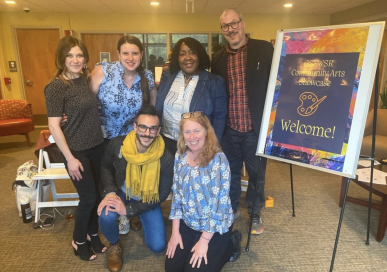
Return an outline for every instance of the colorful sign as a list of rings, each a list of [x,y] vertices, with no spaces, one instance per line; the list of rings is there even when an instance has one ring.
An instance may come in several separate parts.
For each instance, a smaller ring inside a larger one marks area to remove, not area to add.
[[[365,120],[372,89],[372,83],[374,78],[384,23],[325,27],[306,30],[296,30],[280,31],[277,36],[275,51],[257,151],[257,155],[263,156],[334,173],[345,176],[354,176],[361,143]],[[349,150],[356,156],[348,157]]]

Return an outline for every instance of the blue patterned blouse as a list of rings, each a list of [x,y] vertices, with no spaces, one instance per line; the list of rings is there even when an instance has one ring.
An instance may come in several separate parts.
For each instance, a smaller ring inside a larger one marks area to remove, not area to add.
[[[133,124],[132,119],[140,109],[142,104],[142,96],[140,79],[140,75],[138,74],[130,89],[126,86],[123,80],[124,69],[119,61],[110,63],[102,62],[101,65],[102,70],[105,76],[100,85],[98,96],[100,103],[100,116],[103,134],[104,138],[111,139],[117,136],[126,135],[133,129]],[[148,82],[149,88],[149,92],[154,88],[154,78],[152,72],[146,69],[144,73]]]
[[[205,167],[196,166],[192,167],[187,163],[187,152],[180,156],[176,153],[175,158],[173,188],[173,197],[169,219],[183,219],[187,226],[195,230],[213,233],[217,232],[221,234],[226,233],[234,221],[229,192],[231,178],[229,164],[226,157],[223,152],[219,152],[215,156],[213,160]]]

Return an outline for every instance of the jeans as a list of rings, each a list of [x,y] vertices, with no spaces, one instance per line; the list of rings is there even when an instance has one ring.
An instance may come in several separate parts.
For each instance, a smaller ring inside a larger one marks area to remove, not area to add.
[[[165,247],[166,243],[166,233],[164,221],[160,205],[159,205],[153,210],[149,210],[144,212],[139,215],[139,217],[142,223],[142,227],[144,231],[145,241],[146,245],[154,252],[157,253],[163,251]],[[120,216],[115,212],[110,211],[106,216],[104,207],[99,218],[99,222],[100,228],[102,233],[110,243],[114,245],[118,243],[119,239],[119,229],[117,221]],[[119,189],[117,193],[126,206],[129,202],[135,202],[135,200],[126,200],[126,194]]]
[[[82,177],[81,181],[71,180],[79,195],[79,203],[75,213],[74,220],[75,220],[73,236],[73,240],[79,243],[82,243],[86,241],[87,234],[98,234],[98,221],[97,208],[100,201],[99,187],[100,175],[100,164],[104,151],[104,144],[99,145],[83,151],[75,151],[71,150],[72,155],[81,162],[85,171],[81,172]],[[65,168],[68,171],[67,161],[64,159]]]
[[[259,213],[264,206],[265,202],[264,187],[265,182],[266,158],[256,156],[258,137],[254,130],[244,133],[234,130],[227,126],[225,133],[222,139],[222,149],[226,156],[229,162],[231,173],[230,196],[232,207],[235,212],[238,208],[239,204],[239,199],[241,192],[241,170],[244,162],[249,177],[248,186],[245,199],[248,205],[248,212],[251,213],[253,204],[255,190],[257,187],[257,195],[253,212],[255,214]],[[258,172],[259,164],[261,162],[259,174]],[[258,182],[257,179],[258,174],[259,175]]]

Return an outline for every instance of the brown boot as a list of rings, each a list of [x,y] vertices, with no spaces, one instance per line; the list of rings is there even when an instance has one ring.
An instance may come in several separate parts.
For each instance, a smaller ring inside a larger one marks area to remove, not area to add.
[[[133,217],[131,217],[130,220],[129,219],[131,229],[136,230],[134,231],[138,231],[142,228],[142,224],[140,218],[137,216]]]
[[[116,245],[112,245],[108,250],[107,263],[108,270],[111,272],[119,272],[122,268],[123,264],[122,257],[122,246],[120,240]]]

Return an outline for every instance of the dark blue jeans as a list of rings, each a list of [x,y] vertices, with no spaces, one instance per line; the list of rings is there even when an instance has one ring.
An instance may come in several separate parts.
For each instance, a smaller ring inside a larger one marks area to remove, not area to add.
[[[248,205],[248,210],[251,214],[253,203],[255,189],[257,188],[257,196],[255,200],[255,204],[253,213],[257,215],[264,206],[265,202],[264,186],[265,182],[266,158],[255,156],[257,147],[258,137],[254,130],[244,133],[234,130],[227,126],[225,133],[222,139],[222,148],[229,162],[231,173],[230,196],[232,207],[235,212],[238,208],[239,204],[239,199],[241,192],[241,171],[244,161],[249,178],[248,186],[245,199]],[[258,173],[258,166],[261,161],[260,173]],[[259,180],[256,179],[259,174]]]
[[[165,247],[166,243],[166,233],[164,221],[160,205],[157,205],[155,209],[146,211],[140,214],[139,217],[142,223],[142,227],[144,231],[145,241],[147,245],[153,252],[157,253],[163,251]],[[106,216],[104,207],[99,218],[99,222],[100,228],[102,233],[111,244],[116,244],[119,240],[119,228],[117,222],[119,215],[115,212],[110,211]],[[129,203],[135,200],[126,200],[126,197],[125,193],[118,189],[118,195],[123,201],[125,205]]]

